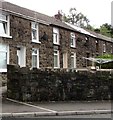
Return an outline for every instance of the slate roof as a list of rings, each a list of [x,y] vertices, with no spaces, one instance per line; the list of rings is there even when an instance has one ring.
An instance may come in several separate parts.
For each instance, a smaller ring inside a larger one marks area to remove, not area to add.
[[[2,10],[7,11],[14,14],[24,17],[28,19],[35,20],[41,23],[44,23],[49,25],[53,25],[65,28],[70,30],[75,31],[74,29],[67,25],[63,22],[61,22],[61,21],[56,19],[53,17],[48,16],[32,10],[27,9],[11,3],[7,2],[3,0],[1,1],[0,2],[1,5],[0,6],[2,9]]]
[[[93,37],[97,37],[93,34],[92,34],[84,29],[79,27],[75,25],[69,24],[71,23],[65,23],[68,25],[73,28],[77,31],[84,34],[89,35]]]
[[[81,28],[75,25],[69,24],[71,23],[65,23],[68,25],[73,28],[77,31],[79,32],[90,36],[93,37],[103,40],[110,42],[113,42],[113,38],[111,38],[101,34],[99,34],[93,31]]]
[[[96,38],[110,42],[113,42],[113,38],[108,37],[104,35],[100,34],[90,30],[85,30],[96,36]]]
[[[63,28],[68,29],[72,31],[77,31],[81,33],[83,33],[87,35],[92,35],[90,36],[94,37],[104,40],[111,42],[113,42],[113,39],[109,37],[103,36],[105,35],[98,34],[92,31],[86,30],[82,28],[78,28],[80,29],[71,26],[67,24],[64,24],[66,23],[59,21],[61,20],[58,20],[53,17],[48,16],[32,10],[30,10],[26,8],[21,7],[17,5],[10,3],[4,0],[0,0],[0,9],[2,9],[4,11],[8,12],[12,14],[16,14],[15,15],[23,17],[30,20],[37,21],[40,23],[46,24],[47,25],[51,25],[58,26]]]

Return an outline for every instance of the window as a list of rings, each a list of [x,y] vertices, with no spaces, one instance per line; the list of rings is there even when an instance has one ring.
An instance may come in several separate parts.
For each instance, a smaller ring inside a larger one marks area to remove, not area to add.
[[[63,68],[68,68],[68,53],[63,53]]]
[[[58,50],[54,50],[54,68],[59,68],[60,67],[59,62],[59,51]]]
[[[86,36],[85,39],[85,43],[84,44],[86,47],[89,46],[89,37]]]
[[[7,15],[0,14],[0,36],[3,37],[11,37],[9,31],[9,16]]]
[[[111,44],[111,55],[113,52],[113,46]]]
[[[99,50],[99,43],[97,39],[96,41],[96,52],[100,51]]]
[[[53,28],[53,43],[59,45],[59,29],[57,28]]]
[[[9,57],[8,54],[9,56],[8,50],[8,46],[4,44],[0,44],[0,72],[7,72],[7,65],[9,62]]]
[[[32,67],[35,68],[39,68],[39,50],[34,48],[32,50]]]
[[[71,56],[71,68],[76,68],[76,53],[73,53],[72,51]]]
[[[75,34],[73,33],[71,33],[71,42],[70,40],[71,47],[76,47],[75,42]]]
[[[103,51],[105,54],[106,50],[106,44],[104,42],[103,47]]]
[[[18,46],[17,55],[17,64],[21,67],[25,67],[26,65],[26,47],[20,46],[19,48]]]
[[[39,36],[38,23],[34,22],[33,21],[31,26],[32,28],[32,42],[34,42],[38,43],[39,41]]]

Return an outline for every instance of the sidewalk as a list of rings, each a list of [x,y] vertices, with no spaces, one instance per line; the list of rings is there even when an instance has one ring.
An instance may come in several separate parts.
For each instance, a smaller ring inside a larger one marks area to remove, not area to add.
[[[52,102],[40,102],[29,103],[19,102],[14,100],[8,99],[3,99],[2,104],[2,114],[1,112],[2,117],[29,117],[46,116],[53,116],[60,115],[58,116],[67,115],[83,115],[100,114],[111,114],[111,110],[113,112],[111,109],[111,101],[100,101],[84,102]]]

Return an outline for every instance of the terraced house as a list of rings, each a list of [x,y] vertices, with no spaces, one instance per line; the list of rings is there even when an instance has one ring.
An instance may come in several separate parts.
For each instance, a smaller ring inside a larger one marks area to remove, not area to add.
[[[81,68],[86,67],[89,65],[86,60],[85,62],[83,58],[84,57],[95,57],[96,55],[100,55],[104,53],[112,53],[113,55],[113,43],[112,39],[109,38],[98,34],[87,31],[77,27],[72,26],[61,21],[53,17],[50,17],[46,15],[15,5],[5,1],[1,1],[0,4],[0,72],[2,73],[7,72],[7,64],[17,64],[21,66],[19,67],[24,67],[26,66],[31,68],[35,67],[40,68]]]

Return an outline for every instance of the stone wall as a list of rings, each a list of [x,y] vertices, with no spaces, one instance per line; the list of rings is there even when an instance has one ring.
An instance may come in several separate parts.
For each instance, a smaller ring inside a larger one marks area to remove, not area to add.
[[[87,63],[87,61],[82,58],[84,57],[95,57],[95,56],[103,54],[102,52],[102,48],[104,41],[100,40],[99,41],[99,50],[97,53],[96,48],[96,40],[98,39],[92,38],[94,37],[87,36],[78,32],[75,32],[76,36],[76,48],[74,48],[70,47],[70,32],[72,32],[72,31],[64,28],[58,27],[59,29],[60,38],[59,36],[60,41],[60,45],[54,45],[53,42],[53,27],[57,27],[57,26],[50,25],[46,25],[39,23],[39,41],[42,43],[33,43],[31,39],[31,22],[33,22],[29,20],[21,17],[13,16],[15,15],[10,15],[10,31],[12,38],[2,38],[0,39],[0,43],[3,43],[9,45],[9,64],[17,64],[17,52],[19,45],[21,48],[21,46],[26,48],[26,65],[27,67],[31,67],[32,59],[32,48],[38,48],[39,50],[39,67],[42,68],[53,68],[54,66],[54,48],[56,48],[59,50],[60,56],[59,55],[60,63],[60,68],[63,68],[63,54],[67,53],[67,59],[68,63],[67,67],[70,68],[71,58],[70,60],[71,54],[72,52],[76,53],[76,58],[77,68],[81,68],[86,67],[91,65],[91,62]],[[106,53],[110,53],[111,49],[111,43],[107,42],[106,42],[107,50],[106,48]],[[48,40],[42,40],[41,37],[42,37],[44,33],[46,33],[48,37]],[[86,41],[86,37],[88,37],[89,41],[89,42]]]
[[[112,92],[113,84],[113,73],[110,74],[109,72],[98,71],[94,73],[92,73],[88,71],[78,71],[78,72],[70,70],[67,71],[67,69],[56,69],[58,70],[52,69],[35,69],[31,70],[28,68],[20,68],[17,66],[10,65],[8,66],[8,70],[7,77],[8,75],[7,90],[8,88],[7,95],[8,97],[14,99],[22,101],[67,101],[74,100],[72,101],[81,100],[108,100],[113,99],[113,90]]]
[[[0,73],[0,88],[2,86],[6,86],[7,84],[7,74],[5,73]]]
[[[84,34],[77,33],[76,36],[76,42],[77,46],[76,50],[77,60],[77,68],[88,67],[86,66],[91,66],[92,63],[91,62],[84,59],[82,58],[85,57],[94,57],[94,58],[100,55],[102,55],[106,53],[111,54],[113,54],[113,43],[111,42],[106,41],[92,37],[84,35]],[[103,44],[106,44],[106,52],[103,51]],[[97,48],[96,43],[98,40],[98,51]]]

